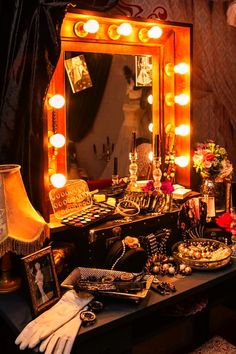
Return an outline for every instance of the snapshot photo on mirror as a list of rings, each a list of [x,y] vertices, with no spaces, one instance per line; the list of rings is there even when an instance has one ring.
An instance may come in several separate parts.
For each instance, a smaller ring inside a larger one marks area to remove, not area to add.
[[[73,93],[75,93],[83,90],[93,86],[91,79],[85,59],[84,55],[80,55],[73,57],[64,61],[65,67],[71,87]]]
[[[152,56],[144,55],[139,55],[135,57],[135,70],[136,86],[141,86],[145,87],[148,86],[152,86]]]

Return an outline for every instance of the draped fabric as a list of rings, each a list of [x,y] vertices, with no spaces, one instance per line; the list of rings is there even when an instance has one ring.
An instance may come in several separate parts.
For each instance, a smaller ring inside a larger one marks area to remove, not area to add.
[[[49,83],[60,53],[60,27],[65,13],[66,3],[58,1],[35,1],[13,0],[4,2],[1,6],[1,47],[0,114],[0,163],[15,163],[20,164],[25,186],[33,204],[38,210],[42,211],[42,205],[38,205],[42,199],[42,193],[43,175],[39,173],[44,170],[43,147],[43,108],[44,100]]]
[[[47,156],[44,156],[43,125],[47,123],[43,122],[43,106],[49,84],[60,54],[60,30],[68,1],[42,0],[12,0],[0,2],[0,110],[0,163],[16,163],[20,165],[25,186],[31,201],[36,209],[43,213],[45,203],[42,196],[44,179],[43,172],[47,165]],[[116,4],[117,0],[94,0],[92,1],[73,1],[79,6],[90,9],[107,10]]]
[[[236,166],[236,149],[234,143],[236,136],[236,34],[236,28],[228,25],[227,22],[226,14],[230,1],[226,0],[165,0],[145,2],[140,0],[120,0],[119,4],[112,12],[116,14],[130,15],[151,18],[158,14],[162,16],[166,13],[166,19],[172,21],[191,23],[193,24],[193,41],[192,90],[192,147],[195,147],[196,142],[202,142],[207,139],[213,139],[219,144],[225,147],[234,166]]]

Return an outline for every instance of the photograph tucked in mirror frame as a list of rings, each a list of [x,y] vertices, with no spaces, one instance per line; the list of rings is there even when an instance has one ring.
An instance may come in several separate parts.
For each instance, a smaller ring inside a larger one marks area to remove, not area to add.
[[[36,316],[46,310],[54,304],[60,299],[60,289],[55,267],[51,246],[48,246],[38,251],[24,257],[22,259],[24,266],[26,278],[28,285],[32,308],[34,315]]]

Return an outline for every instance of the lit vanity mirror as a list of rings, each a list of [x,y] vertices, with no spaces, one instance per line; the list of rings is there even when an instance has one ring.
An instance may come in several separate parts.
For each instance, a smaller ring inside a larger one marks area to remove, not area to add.
[[[90,180],[110,179],[115,172],[122,177],[129,175],[129,156],[132,140],[132,133],[135,131],[137,150],[140,146],[140,155],[145,155],[139,165],[138,179],[148,178],[149,153],[153,150],[154,137],[158,135],[160,144],[157,153],[161,156],[163,169],[165,169],[166,156],[171,153],[189,158],[190,152],[190,137],[173,136],[176,127],[181,124],[190,125],[190,70],[183,75],[176,72],[175,65],[183,63],[190,67],[190,54],[191,26],[187,24],[170,23],[151,19],[145,20],[127,18],[110,18],[88,13],[71,12],[66,14],[61,31],[61,54],[48,91],[48,100],[56,95],[65,102],[55,106],[46,103],[49,142],[48,149],[48,183],[53,180],[54,175],[59,175],[62,179],[58,186],[62,185],[68,179],[84,178]],[[182,167],[180,171],[176,169],[175,173],[178,182],[188,187],[190,183],[189,165]],[[66,141],[56,146],[51,142],[54,135],[63,135]],[[186,95],[184,104],[177,102],[180,95]],[[168,135],[171,130],[172,143],[168,145]]]

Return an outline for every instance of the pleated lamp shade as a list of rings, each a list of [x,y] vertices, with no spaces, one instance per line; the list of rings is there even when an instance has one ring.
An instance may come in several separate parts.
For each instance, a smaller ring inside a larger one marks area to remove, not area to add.
[[[0,257],[2,257],[5,253],[10,251],[19,255],[26,255],[34,252],[42,247],[45,240],[49,235],[49,229],[47,224],[44,220],[33,207],[28,198],[22,179],[19,165],[11,164],[0,165]]]

